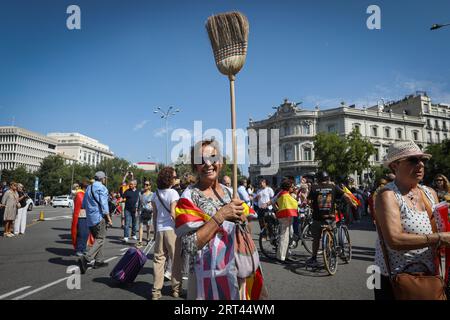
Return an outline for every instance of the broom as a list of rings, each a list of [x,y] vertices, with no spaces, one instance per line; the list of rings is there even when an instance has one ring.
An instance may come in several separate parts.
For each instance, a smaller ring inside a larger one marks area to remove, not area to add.
[[[238,198],[237,189],[237,152],[236,129],[235,85],[234,84],[236,75],[242,68],[245,62],[247,51],[249,27],[247,18],[242,14],[238,12],[228,12],[209,17],[206,23],[206,27],[212,47],[217,68],[223,74],[229,77],[230,85],[231,115],[232,135],[233,157],[233,198]]]

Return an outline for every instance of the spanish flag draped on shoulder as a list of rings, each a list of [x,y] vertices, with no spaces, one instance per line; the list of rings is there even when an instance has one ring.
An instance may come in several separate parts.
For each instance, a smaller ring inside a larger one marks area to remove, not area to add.
[[[276,196],[274,200],[276,203],[278,207],[278,212],[277,210],[276,216],[278,219],[298,216],[298,203],[287,191],[283,190]]]
[[[238,279],[237,272],[235,255],[236,239],[236,224],[225,220],[217,232],[205,247],[197,251],[194,265],[197,291],[195,294],[197,300],[258,300],[265,297],[265,289],[261,269],[259,268],[253,275],[246,279]],[[188,187],[183,194],[177,204],[176,211],[176,233],[178,237],[182,237],[197,230],[210,220],[211,216],[198,207],[193,199],[193,193],[199,192],[193,187]],[[255,212],[248,205],[244,204],[244,214],[249,218],[256,216]]]

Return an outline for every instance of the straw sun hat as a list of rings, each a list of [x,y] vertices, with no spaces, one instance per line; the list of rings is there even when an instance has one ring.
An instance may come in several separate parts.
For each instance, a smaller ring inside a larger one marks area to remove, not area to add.
[[[398,160],[410,157],[422,157],[427,159],[431,159],[431,154],[427,154],[422,151],[413,141],[399,141],[401,142],[396,142],[392,144],[389,148],[388,152],[384,161],[383,160],[384,164],[387,168],[392,163]]]

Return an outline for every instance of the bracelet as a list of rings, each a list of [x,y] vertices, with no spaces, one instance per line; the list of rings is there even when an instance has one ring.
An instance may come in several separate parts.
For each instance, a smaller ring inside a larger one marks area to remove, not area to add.
[[[211,217],[217,225],[218,227],[222,227],[221,226],[223,222],[222,220],[222,223],[219,222],[217,217],[215,216],[217,215],[215,215]]]

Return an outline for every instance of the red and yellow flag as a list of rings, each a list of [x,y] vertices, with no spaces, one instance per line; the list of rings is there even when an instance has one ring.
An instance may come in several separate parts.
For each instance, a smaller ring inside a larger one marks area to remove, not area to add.
[[[343,186],[343,189],[344,193],[348,194],[350,196],[351,200],[354,205],[359,207],[360,205],[361,207],[361,203],[353,194],[346,186]]]
[[[277,197],[277,201],[276,201],[278,208],[278,212],[277,210],[276,216],[278,219],[298,216],[298,202],[286,191],[281,191]]]

